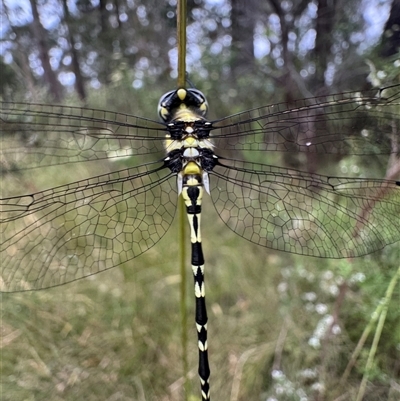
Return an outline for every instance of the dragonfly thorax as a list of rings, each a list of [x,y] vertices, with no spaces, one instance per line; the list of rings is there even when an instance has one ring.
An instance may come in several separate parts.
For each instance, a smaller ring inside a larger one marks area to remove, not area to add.
[[[189,148],[181,147],[181,148],[170,151],[164,159],[164,163],[172,172],[177,174],[177,181],[178,193],[181,193],[184,186],[190,186],[195,185],[204,186],[205,190],[209,193],[209,184],[208,173],[211,172],[218,163],[218,158],[210,148],[190,147]]]
[[[178,191],[180,194],[185,187],[196,186],[203,187],[209,192],[208,172],[212,171],[217,163],[218,158],[214,154],[213,150],[213,145],[209,137],[213,125],[205,119],[205,117],[208,107],[207,101],[202,93],[195,89],[180,89],[169,92],[161,97],[158,107],[158,111],[161,119],[167,123],[167,132],[165,143],[165,149],[167,154],[164,160],[167,167],[178,176],[177,181]]]

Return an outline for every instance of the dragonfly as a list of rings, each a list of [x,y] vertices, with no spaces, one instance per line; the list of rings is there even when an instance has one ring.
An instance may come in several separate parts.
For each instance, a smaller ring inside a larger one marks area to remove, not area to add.
[[[154,246],[167,232],[174,219],[179,197],[183,197],[190,227],[191,257],[196,303],[195,315],[199,353],[199,371],[202,401],[210,400],[210,371],[208,359],[207,316],[204,285],[204,260],[200,227],[203,197],[209,196],[218,214],[228,229],[246,240],[266,248],[319,258],[352,258],[375,252],[400,240],[400,180],[326,175],[263,163],[271,155],[294,153],[332,155],[336,157],[384,155],[395,158],[399,157],[400,117],[400,84],[363,92],[357,91],[305,99],[290,103],[277,103],[214,120],[207,120],[208,102],[204,94],[195,88],[178,88],[163,95],[158,105],[159,121],[111,111],[65,106],[3,102],[0,109],[2,174],[20,180],[23,173],[63,166],[124,160],[130,166],[43,190],[32,191],[22,194],[11,187],[3,188],[0,203],[1,256],[0,287],[3,292],[31,291],[59,286],[129,262]]]

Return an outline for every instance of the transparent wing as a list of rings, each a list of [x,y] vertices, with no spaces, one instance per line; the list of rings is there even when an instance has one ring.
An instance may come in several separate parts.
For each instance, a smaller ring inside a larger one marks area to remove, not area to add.
[[[163,142],[166,132],[166,128],[164,124],[155,121],[124,114],[100,110],[73,107],[1,102],[0,116],[1,146],[1,152],[3,168],[12,169],[30,169],[72,163],[148,154],[156,154],[154,161],[159,158],[163,151]]]
[[[157,168],[152,164],[148,164],[96,177],[28,195],[0,199],[1,209],[0,213],[1,241],[0,256],[1,262],[0,287],[2,291],[20,291],[38,289],[56,286],[88,276],[121,264],[138,256],[157,243],[168,229],[174,217],[177,200],[176,183],[168,169]]]
[[[240,150],[294,152],[301,152],[362,155],[373,154],[390,154],[397,151],[393,147],[391,138],[395,135],[400,136],[400,84],[378,90],[374,90],[367,92],[352,92],[312,98],[296,101],[290,104],[286,103],[275,104],[246,111],[213,122],[212,136],[217,147],[226,151]]]
[[[222,165],[215,168],[211,177],[211,196],[218,214],[228,227],[238,235],[256,244],[274,249],[303,255],[328,258],[356,257],[373,252],[400,240],[400,182],[392,181],[330,177],[266,165],[223,159]]]

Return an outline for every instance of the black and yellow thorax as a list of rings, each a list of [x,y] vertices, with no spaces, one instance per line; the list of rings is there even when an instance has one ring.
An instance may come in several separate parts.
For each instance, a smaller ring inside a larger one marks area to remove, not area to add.
[[[212,126],[205,118],[208,108],[208,104],[203,94],[199,91],[195,89],[185,89],[181,88],[167,93],[160,100],[158,107],[159,116],[167,125],[168,132],[166,136],[165,147],[167,154],[164,160],[166,164],[172,172],[177,174],[177,180],[178,192],[181,193],[186,187],[197,187],[202,192],[204,188],[209,193],[209,181],[208,174],[215,166],[217,162],[217,158],[214,154],[212,141],[210,139],[210,133]]]

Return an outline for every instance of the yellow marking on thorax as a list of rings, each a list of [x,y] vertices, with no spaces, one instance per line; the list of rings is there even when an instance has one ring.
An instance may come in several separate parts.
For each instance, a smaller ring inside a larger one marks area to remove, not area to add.
[[[185,143],[186,147],[193,147],[197,146],[197,140],[193,137],[188,137],[185,139]]]
[[[203,119],[185,106],[187,105],[182,104],[178,110],[176,112],[174,116],[174,120],[177,120],[187,122],[192,122],[200,120],[202,120]]]
[[[182,140],[172,139],[167,135],[163,145],[168,152],[176,149],[189,148],[204,148],[213,149],[214,146],[210,139],[202,139],[200,140],[193,136],[189,136]]]
[[[195,162],[191,161],[184,167],[183,172],[184,175],[192,175],[201,174],[201,169]]]

